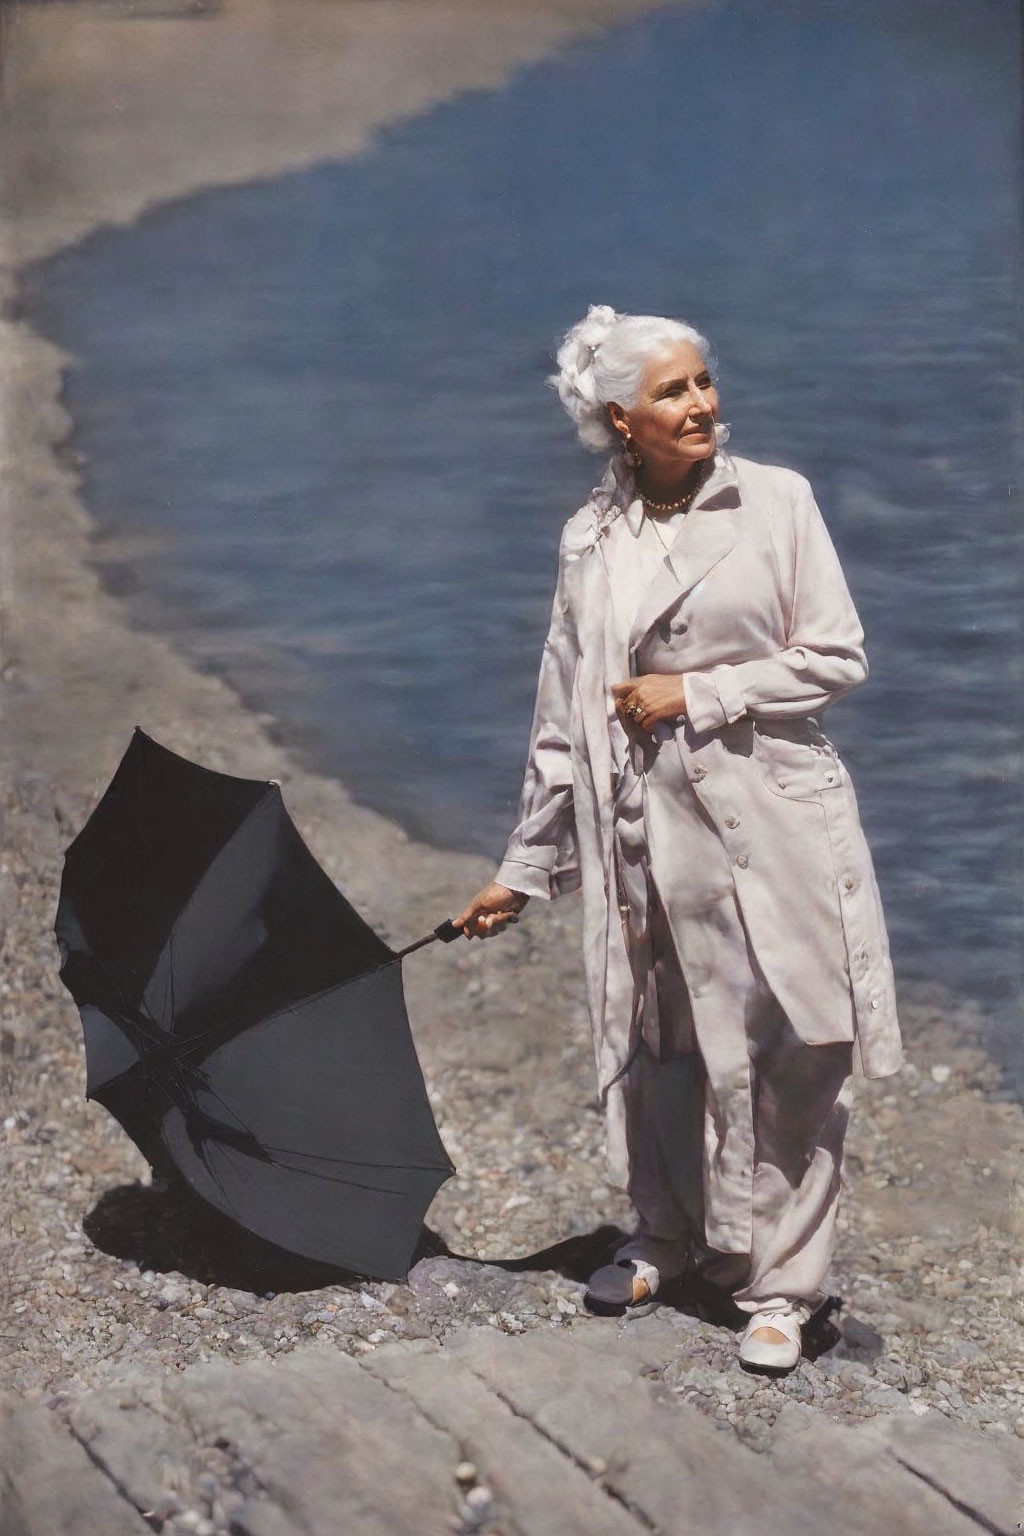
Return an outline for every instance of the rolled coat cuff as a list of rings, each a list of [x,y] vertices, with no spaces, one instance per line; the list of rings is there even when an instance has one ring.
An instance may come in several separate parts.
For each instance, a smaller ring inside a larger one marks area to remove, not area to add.
[[[574,870],[549,872],[546,868],[516,859],[505,858],[494,876],[496,882],[524,895],[549,900],[578,888],[580,882],[578,873]]]
[[[686,701],[686,714],[694,730],[700,733],[716,730],[741,718],[746,712],[746,706],[741,693],[730,677],[728,667],[723,666],[708,673],[692,672],[684,674],[683,688]]]

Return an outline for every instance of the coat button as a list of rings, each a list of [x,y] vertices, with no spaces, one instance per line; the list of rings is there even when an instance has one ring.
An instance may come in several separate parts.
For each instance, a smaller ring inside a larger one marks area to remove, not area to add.
[[[726,826],[731,829],[735,829],[740,823],[740,819],[736,816],[728,816],[725,822]]]
[[[777,782],[779,788],[785,788],[788,782],[784,779],[779,779]]]
[[[873,997],[870,1001],[870,1006],[872,1010],[876,1011],[881,1007],[878,997]]]
[[[831,783],[835,782],[836,775],[832,772],[830,772],[825,775],[826,782]]]
[[[747,868],[748,866],[749,860],[747,855],[741,853],[736,858],[734,862],[739,868]]]
[[[692,769],[692,778],[697,781],[702,780],[706,775],[707,771],[702,765],[698,764]]]
[[[850,876],[846,876],[843,882],[844,890],[851,891],[855,889],[856,883],[855,879]]]

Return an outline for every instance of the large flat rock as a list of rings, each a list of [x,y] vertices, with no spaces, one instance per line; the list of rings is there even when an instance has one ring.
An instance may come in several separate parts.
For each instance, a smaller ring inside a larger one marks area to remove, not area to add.
[[[100,1536],[149,1536],[151,1528],[112,1480],[96,1467],[84,1450],[53,1414],[42,1408],[26,1408],[0,1420],[0,1536]]]
[[[135,1407],[122,1408],[111,1394],[97,1394],[71,1413],[70,1425],[90,1455],[141,1509],[152,1509],[169,1487],[177,1485],[191,1509],[203,1505],[194,1491],[211,1491],[211,1478],[231,1505],[233,1522],[251,1536],[292,1536],[297,1533],[351,1530],[373,1536],[393,1536],[418,1530],[444,1530],[455,1511],[453,1492],[460,1448],[452,1436],[434,1426],[406,1395],[394,1391],[340,1351],[311,1348],[296,1352],[279,1363],[236,1366],[220,1361],[161,1378]]]
[[[877,1422],[890,1456],[944,1496],[959,1510],[970,1512],[974,1520],[984,1528],[1015,1536],[1024,1528],[1024,1443],[1007,1435],[979,1435],[941,1415],[932,1413],[922,1420],[886,1418]]]
[[[229,1532],[236,1536],[409,1536],[422,1532],[500,1531],[505,1536],[621,1536],[698,1529],[708,1536],[972,1536],[1015,1533],[1024,1514],[1024,1445],[1010,1435],[977,1435],[936,1414],[883,1416],[852,1428],[780,1393],[771,1450],[757,1452],[673,1393],[658,1373],[677,1345],[681,1325],[657,1314],[621,1324],[609,1319],[511,1337],[489,1326],[456,1327],[445,1340],[397,1340],[356,1358],[324,1343],[306,1346],[273,1363],[235,1365],[220,1361],[162,1374],[137,1369],[117,1386],[45,1407],[16,1407],[0,1419],[0,1536],[140,1536],[147,1530]]]
[[[764,1536],[818,1536],[827,1529],[831,1536],[893,1536],[976,1535],[979,1525],[887,1453],[875,1437],[830,1422],[811,1410],[774,1444],[770,1458],[753,1452],[684,1403],[666,1404],[655,1386],[637,1373],[640,1362],[659,1358],[661,1329],[633,1323],[627,1328],[587,1329],[547,1336],[535,1332],[511,1342],[484,1329],[462,1332],[448,1349],[572,1458],[585,1464],[597,1457],[608,1464],[607,1482],[652,1530],[677,1530],[681,1509],[699,1510],[701,1530],[709,1536],[730,1532]]]
[[[478,1483],[493,1492],[498,1527],[502,1532],[514,1530],[522,1536],[550,1536],[557,1524],[558,1536],[635,1536],[644,1526],[603,1483],[601,1464],[582,1465],[537,1430],[537,1426],[470,1369],[436,1344],[425,1342],[418,1352],[399,1345],[386,1346],[365,1361],[366,1368],[415,1401],[424,1413],[458,1439],[465,1460],[476,1466]]]

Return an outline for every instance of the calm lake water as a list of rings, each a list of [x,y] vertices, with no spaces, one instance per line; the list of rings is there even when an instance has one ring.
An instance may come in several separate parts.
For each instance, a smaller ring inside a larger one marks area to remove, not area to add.
[[[660,12],[559,54],[496,91],[471,94],[389,131],[360,159],[168,205],[128,230],[102,232],[29,273],[25,291],[35,323],[76,355],[67,386],[103,565],[141,622],[170,631],[193,656],[225,673],[358,796],[432,842],[498,855],[513,824],[560,524],[599,476],[545,383],[555,337],[593,302],[690,317],[716,341],[735,452],[800,468],[813,482],[867,629],[872,681],[828,715],[828,728],[854,773],[883,888],[900,975],[939,978],[985,1005],[993,1041],[1021,1085],[1020,528],[1012,493],[1021,398],[1016,259],[1019,222],[1016,11],[1010,0],[772,1]]]

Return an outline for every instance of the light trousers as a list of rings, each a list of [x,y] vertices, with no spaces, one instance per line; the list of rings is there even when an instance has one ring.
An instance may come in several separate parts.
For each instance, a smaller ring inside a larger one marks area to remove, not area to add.
[[[723,1287],[742,1310],[752,1311],[781,1299],[803,1303],[806,1317],[827,1298],[822,1284],[835,1247],[837,1209],[843,1183],[843,1145],[853,1098],[853,1043],[807,1044],[796,1035],[765,979],[748,939],[731,880],[716,859],[706,828],[694,825],[690,837],[700,840],[700,861],[688,862],[687,893],[693,899],[696,870],[702,870],[698,936],[688,945],[691,926],[685,916],[670,923],[657,886],[658,858],[651,861],[645,918],[651,962],[644,1006],[659,1019],[657,1029],[644,1036],[622,1084],[630,1173],[627,1190],[640,1218],[634,1241],[616,1255],[653,1265],[666,1277],[695,1261],[707,1278]],[[680,954],[695,956],[694,985],[689,987]],[[692,822],[693,810],[677,800],[674,814]]]
[[[842,1187],[843,1144],[853,1098],[852,1044],[806,1045],[797,1037],[754,966],[746,988],[732,989],[733,1018],[719,1014],[721,1033],[741,1034],[746,1043],[750,1114],[751,1173],[739,1169],[735,1178],[729,1163],[730,1137],[745,1143],[743,1120],[724,1112],[699,1048],[662,1062],[642,1043],[625,1077],[625,1097],[630,1166],[628,1193],[639,1217],[636,1234],[615,1256],[636,1260],[638,1273],[652,1282],[649,1264],[665,1279],[695,1262],[704,1276],[727,1291],[742,1310],[753,1311],[783,1299],[804,1303],[805,1318],[827,1298],[822,1285],[834,1250],[836,1215]],[[745,1202],[750,1242],[743,1250],[709,1241]]]

